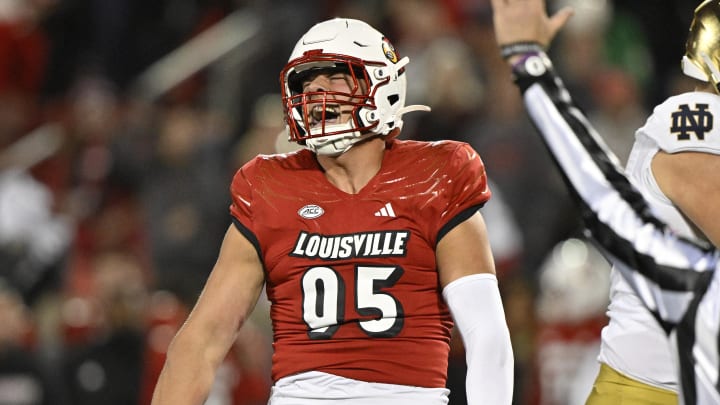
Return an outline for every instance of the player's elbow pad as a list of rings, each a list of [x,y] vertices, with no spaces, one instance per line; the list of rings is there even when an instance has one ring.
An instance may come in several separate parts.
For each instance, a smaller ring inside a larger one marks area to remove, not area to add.
[[[443,296],[448,305],[465,347],[467,367],[466,392],[469,405],[484,404],[512,404],[514,362],[510,336],[500,295],[496,275],[484,273],[462,277],[448,284],[443,290]]]

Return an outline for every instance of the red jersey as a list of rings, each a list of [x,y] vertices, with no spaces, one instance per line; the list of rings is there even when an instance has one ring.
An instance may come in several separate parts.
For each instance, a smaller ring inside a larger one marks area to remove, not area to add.
[[[249,162],[236,173],[231,188],[233,202],[230,209],[237,227],[255,246],[264,265],[274,333],[273,380],[305,371],[319,371],[363,381],[436,388],[445,386],[452,320],[441,294],[436,265],[435,248],[440,238],[456,225],[468,218],[491,197],[483,164],[477,153],[467,144],[452,141],[428,142],[392,140],[388,142],[380,170],[360,192],[351,195],[338,189],[327,180],[313,153],[305,150],[283,155],[262,155]]]

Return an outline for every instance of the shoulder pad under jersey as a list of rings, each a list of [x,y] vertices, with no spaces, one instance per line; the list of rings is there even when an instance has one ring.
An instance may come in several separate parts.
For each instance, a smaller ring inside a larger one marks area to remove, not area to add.
[[[655,140],[660,148],[669,153],[685,151],[695,151],[716,154],[720,154],[720,96],[711,93],[701,92],[690,92],[671,97],[656,107],[644,126],[637,131],[642,134]]]

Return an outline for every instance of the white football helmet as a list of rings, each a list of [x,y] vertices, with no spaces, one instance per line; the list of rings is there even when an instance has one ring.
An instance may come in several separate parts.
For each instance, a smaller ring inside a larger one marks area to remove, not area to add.
[[[375,135],[385,136],[402,127],[402,114],[414,110],[430,110],[425,106],[405,106],[406,82],[404,68],[410,60],[406,57],[401,59],[388,39],[368,24],[359,20],[336,18],[316,24],[298,41],[280,77],[282,95],[285,111],[285,118],[290,139],[320,154],[334,156],[345,152],[359,141]],[[350,93],[331,91],[311,91],[303,93],[302,82],[319,70],[339,71],[350,74]],[[334,122],[343,113],[351,113],[351,119],[347,122]]]
[[[690,27],[686,45],[686,52],[683,57],[681,66],[684,74],[699,80],[712,83],[716,91],[720,93],[720,0],[706,0],[695,9],[693,20]]]

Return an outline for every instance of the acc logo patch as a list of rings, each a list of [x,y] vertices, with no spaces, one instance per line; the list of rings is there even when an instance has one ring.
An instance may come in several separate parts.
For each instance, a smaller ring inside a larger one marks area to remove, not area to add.
[[[397,63],[398,61],[398,55],[395,49],[388,39],[387,38],[383,38],[382,45],[382,49],[385,56],[385,57],[393,63]]]
[[[321,206],[310,204],[312,205],[307,205],[298,210],[298,214],[302,217],[306,219],[314,219],[319,217],[324,214],[324,210]]]

